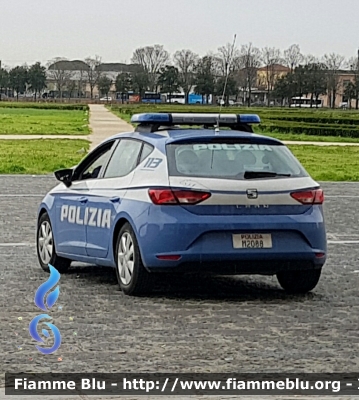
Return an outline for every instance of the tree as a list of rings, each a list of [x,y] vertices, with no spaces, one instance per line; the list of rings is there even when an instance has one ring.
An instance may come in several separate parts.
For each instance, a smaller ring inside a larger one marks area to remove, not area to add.
[[[173,93],[178,92],[179,88],[179,75],[178,70],[175,66],[167,66],[162,68],[159,72],[158,85],[160,88],[161,92],[170,94],[169,95],[169,99],[171,103],[171,97]]]
[[[46,88],[46,68],[43,66],[38,62],[37,62],[30,67],[28,71],[28,82],[30,86],[30,89],[34,92],[35,96],[35,100],[36,102],[38,92],[40,94],[41,91]]]
[[[164,67],[169,59],[169,54],[162,45],[155,44],[154,46],[148,46],[141,48],[135,50],[132,57],[131,62],[135,64],[141,65],[144,71],[148,76],[148,82],[151,91],[157,91],[157,79],[159,71]]]
[[[177,51],[174,55],[174,63],[178,70],[178,80],[179,84],[182,88],[185,94],[185,99],[186,105],[188,102],[188,97],[191,90],[194,84],[194,70],[199,57],[195,53],[190,50],[183,50]]]
[[[307,95],[309,92],[308,77],[307,68],[304,67],[306,66],[299,65],[295,70],[292,75],[292,85],[295,97],[296,96],[301,97],[305,94]]]
[[[207,105],[209,96],[215,92],[215,60],[211,55],[207,55],[200,59],[195,68],[196,82],[195,91],[196,93],[207,97]]]
[[[218,53],[214,56],[215,60],[215,66],[217,79],[215,85],[215,94],[220,97],[221,101],[223,100],[228,107],[229,101],[229,97],[234,95],[238,96],[238,79],[236,79],[236,67],[237,69],[239,64],[240,54],[239,49],[234,47],[234,45],[228,42],[226,45],[218,48]]]
[[[229,102],[229,96],[233,96],[237,94],[237,83],[232,74],[228,76],[229,77],[224,76],[217,79],[215,86],[215,94],[224,100],[225,105],[228,106]]]
[[[274,89],[272,94],[275,99],[280,99],[280,103],[282,107],[287,99],[287,101],[292,97],[293,97],[293,73],[288,73],[287,75],[283,76],[282,76],[275,82]]]
[[[68,92],[68,96],[69,100],[71,98],[74,91],[75,91],[78,84],[76,80],[70,79],[72,80],[67,81],[65,86],[66,90]]]
[[[303,60],[303,55],[301,54],[300,47],[298,44],[292,44],[288,49],[284,51],[284,59],[286,63],[286,64],[291,70],[291,72],[293,72],[295,68],[301,64]]]
[[[4,88],[5,92],[9,86],[9,75],[8,71],[3,68],[0,68],[0,102],[2,98],[2,96],[1,95]]]
[[[98,79],[97,86],[100,93],[107,96],[107,98],[112,85],[112,80],[106,76],[104,75]]]
[[[356,89],[356,85],[352,82],[348,82],[348,83],[344,85],[344,96],[346,97],[348,104],[349,110],[351,107],[351,103],[352,99],[355,99],[357,94]]]
[[[123,103],[123,95],[131,89],[132,83],[131,75],[128,73],[121,73],[116,76],[115,84],[116,92],[120,93],[121,95],[121,100]]]
[[[303,56],[301,64],[304,65],[306,65],[318,63],[320,62],[318,58],[315,56],[311,54],[310,54]]]
[[[96,55],[94,58],[88,57],[84,60],[88,67],[84,72],[87,79],[87,83],[89,84],[90,90],[90,94],[92,100],[93,98],[93,91],[96,86],[98,86],[99,81],[101,77],[102,73],[100,69],[101,63],[101,57],[100,57]]]
[[[132,76],[132,81],[133,89],[140,94],[140,98],[141,100],[144,94],[144,93],[148,87],[149,83],[149,75],[144,71],[136,71]]]
[[[73,76],[74,72],[68,69],[68,60],[64,58],[58,57],[51,61],[48,67],[48,72],[49,78],[53,80],[55,84],[56,89],[59,93],[59,98],[62,99],[62,95],[65,88],[68,82]]]
[[[305,67],[307,75],[307,84],[309,93],[311,93],[311,108],[313,105],[313,99],[315,96],[316,104],[316,109],[318,105],[317,101],[320,95],[326,93],[327,89],[327,79],[326,75],[327,69],[325,64],[318,62],[313,62],[315,63],[307,64]]]
[[[328,91],[330,102],[330,107],[335,109],[335,101],[338,88],[339,80],[339,74],[340,70],[343,66],[345,58],[343,56],[333,53],[329,54],[324,54],[323,61],[327,68],[327,78],[328,76],[327,83]]]
[[[354,76],[354,83],[353,81],[354,87],[354,93],[355,105],[355,109],[358,110],[359,106],[359,55],[358,53],[358,57],[353,57],[349,59],[348,64],[349,69]]]
[[[267,105],[270,106],[270,95],[274,88],[275,81],[278,77],[277,66],[281,61],[281,54],[280,50],[273,47],[266,47],[262,49],[261,55],[262,57],[262,62],[264,63],[265,69],[265,75],[267,94]]]
[[[257,71],[260,65],[260,50],[252,45],[252,42],[247,45],[243,45],[241,49],[241,56],[240,54],[241,62],[244,65],[245,83],[244,89],[248,92],[247,102],[249,108],[251,104],[251,95],[253,86],[255,83],[257,75]]]
[[[218,48],[218,52],[216,56],[216,60],[217,64],[218,72],[220,76],[225,76],[229,74],[235,70],[236,62],[239,59],[240,55],[239,49],[234,47],[231,43],[227,43],[226,45]]]
[[[86,85],[88,80],[87,77],[87,71],[88,67],[85,65],[81,64],[79,64],[78,74],[76,82],[76,86],[75,90],[77,91],[77,95],[78,97],[82,97],[86,95]]]
[[[11,88],[15,91],[17,95],[17,99],[18,101],[19,93],[27,91],[26,90],[26,85],[28,81],[28,70],[26,66],[18,66],[10,70],[9,75],[9,81]]]

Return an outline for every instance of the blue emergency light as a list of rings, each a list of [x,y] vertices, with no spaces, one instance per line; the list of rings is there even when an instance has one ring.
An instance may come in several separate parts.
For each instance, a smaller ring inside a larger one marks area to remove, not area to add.
[[[137,114],[133,115],[131,119],[131,123],[147,124],[156,123],[167,123],[171,122],[170,114],[164,113],[144,113],[142,114]]]
[[[226,114],[204,113],[145,113],[143,114],[136,114],[132,116],[130,123],[147,125],[154,124],[160,124],[165,126],[172,125],[215,125],[218,123],[228,126],[242,124],[258,124],[261,122],[259,116],[255,114]]]

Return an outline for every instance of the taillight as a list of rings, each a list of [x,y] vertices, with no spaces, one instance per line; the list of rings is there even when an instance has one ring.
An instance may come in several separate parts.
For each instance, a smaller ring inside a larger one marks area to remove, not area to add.
[[[160,189],[149,189],[149,195],[153,203],[157,205],[162,205],[185,204],[192,205],[197,204],[209,198],[211,194],[207,192],[187,190],[182,190]]]
[[[168,204],[178,204],[177,200],[174,195],[174,193],[170,190],[149,189],[149,195],[153,203],[157,205]]]
[[[293,192],[291,193],[291,197],[303,204],[306,205],[323,204],[324,200],[324,193],[322,189],[314,189],[316,190],[312,190]]]

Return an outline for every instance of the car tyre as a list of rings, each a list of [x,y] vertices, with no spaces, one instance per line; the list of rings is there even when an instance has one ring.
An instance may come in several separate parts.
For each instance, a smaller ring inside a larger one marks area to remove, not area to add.
[[[67,272],[71,264],[71,260],[61,257],[57,255],[56,250],[55,243],[53,237],[53,232],[52,227],[49,216],[46,212],[40,216],[38,221],[37,234],[37,252],[38,258],[40,265],[45,272],[50,272],[49,264],[53,266],[59,273]]]
[[[277,279],[280,285],[283,289],[289,293],[294,294],[303,294],[309,292],[314,289],[317,285],[319,281],[321,274],[322,268],[317,269],[313,269],[296,271],[282,271],[277,274]]]
[[[143,294],[150,289],[152,281],[150,273],[145,268],[142,261],[137,240],[134,232],[130,224],[126,223],[120,230],[117,238],[115,254],[117,279],[121,290],[127,295],[136,295]]]

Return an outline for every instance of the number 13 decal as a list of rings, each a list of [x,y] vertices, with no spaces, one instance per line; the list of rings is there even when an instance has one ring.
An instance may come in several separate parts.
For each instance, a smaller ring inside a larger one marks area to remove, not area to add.
[[[144,168],[149,168],[153,169],[158,167],[161,163],[163,160],[164,159],[156,158],[149,158],[146,163],[145,162]]]

